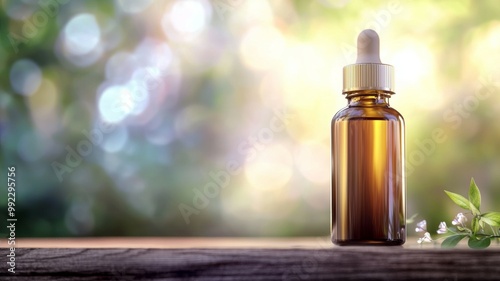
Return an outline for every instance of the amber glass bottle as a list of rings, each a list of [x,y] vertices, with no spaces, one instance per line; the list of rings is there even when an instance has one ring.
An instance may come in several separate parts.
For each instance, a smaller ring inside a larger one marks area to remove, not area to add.
[[[406,194],[406,187],[404,171],[405,156],[404,123],[403,117],[389,105],[389,98],[393,93],[393,66],[380,63],[378,35],[372,30],[364,30],[358,38],[358,57],[356,64],[345,66],[344,71],[344,87],[343,92],[346,96],[348,103],[347,107],[339,111],[333,118],[331,126],[332,144],[332,167],[331,214],[332,242],[338,245],[402,245],[406,239]]]

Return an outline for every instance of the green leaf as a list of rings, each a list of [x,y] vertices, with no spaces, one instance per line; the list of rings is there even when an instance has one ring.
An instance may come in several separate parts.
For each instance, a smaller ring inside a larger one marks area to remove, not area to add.
[[[415,214],[411,216],[411,217],[406,220],[406,224],[412,224],[415,220],[415,219],[418,215],[418,213],[415,213]]]
[[[500,212],[489,212],[484,214],[483,214],[481,218],[484,222],[492,226],[500,226]]]
[[[474,217],[471,224],[472,231],[474,234],[478,232],[480,228],[479,220],[478,217]]]
[[[462,208],[469,210],[471,210],[471,202],[464,197],[458,194],[451,192],[445,190],[445,192],[450,198],[453,202]]]
[[[477,209],[478,213],[479,213],[481,202],[481,195],[479,189],[476,184],[473,178],[471,178],[471,179],[468,196],[469,196],[469,200],[476,209]]]
[[[489,245],[490,247],[491,239],[490,237],[484,237],[480,239],[478,239],[475,237],[470,237],[468,244],[469,247],[475,249],[483,249],[488,247]]]
[[[471,210],[473,215],[475,216],[479,216],[481,214],[479,210],[471,203],[473,202],[470,202],[470,210]]]
[[[484,229],[484,220],[481,218],[480,217],[478,221],[479,223],[480,229]]]
[[[456,246],[466,235],[451,235],[453,236],[449,236],[445,239],[443,241],[441,245],[442,248],[452,248]]]

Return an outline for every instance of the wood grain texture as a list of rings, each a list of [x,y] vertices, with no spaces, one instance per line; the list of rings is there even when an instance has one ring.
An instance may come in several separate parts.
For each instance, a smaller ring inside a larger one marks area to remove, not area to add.
[[[480,251],[465,249],[443,250],[437,249],[406,249],[402,247],[335,247],[328,249],[245,249],[128,249],[124,248],[114,249],[37,249],[21,248],[16,250],[16,275],[9,273],[4,265],[0,275],[0,280],[160,280],[361,280],[365,279],[372,280],[500,280],[500,249],[495,249]],[[3,258],[6,249],[1,249]]]

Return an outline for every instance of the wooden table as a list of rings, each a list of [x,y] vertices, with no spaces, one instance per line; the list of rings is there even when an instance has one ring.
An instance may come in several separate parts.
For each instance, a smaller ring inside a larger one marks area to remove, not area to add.
[[[471,250],[464,247],[445,251],[434,245],[418,246],[414,240],[409,242],[403,247],[337,247],[332,245],[327,237],[315,238],[139,238],[34,239],[17,239],[16,247],[16,274],[7,272],[6,243],[2,239],[0,259],[1,263],[0,280],[185,280],[351,280],[358,279],[381,280],[500,280],[500,247],[496,245],[486,250]]]

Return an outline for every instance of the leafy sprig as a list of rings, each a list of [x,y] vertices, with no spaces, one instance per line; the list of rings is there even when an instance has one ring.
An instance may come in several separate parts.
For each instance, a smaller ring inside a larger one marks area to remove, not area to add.
[[[463,238],[468,238],[468,247],[476,249],[481,249],[489,247],[492,240],[500,238],[499,232],[500,222],[500,212],[489,212],[483,213],[480,211],[481,207],[481,193],[473,178],[472,178],[469,186],[468,199],[459,194],[444,190],[445,192],[452,201],[460,207],[468,211],[466,213],[472,217],[470,226],[466,224],[468,220],[466,215],[459,213],[452,222],[453,227],[448,227],[444,221],[440,223],[437,233],[445,235],[440,247],[445,248],[454,248]],[[426,228],[426,220],[417,223],[416,232],[425,232],[424,236],[418,240],[418,243],[431,242],[432,238]]]

